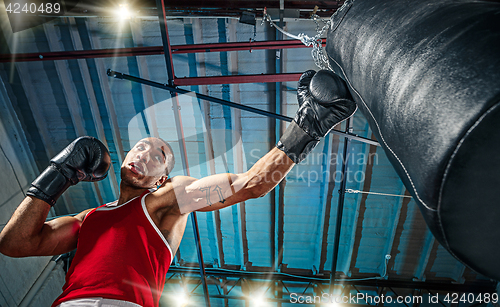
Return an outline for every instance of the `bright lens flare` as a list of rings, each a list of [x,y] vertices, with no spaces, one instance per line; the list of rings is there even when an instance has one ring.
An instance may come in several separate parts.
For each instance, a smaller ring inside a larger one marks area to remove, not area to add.
[[[179,307],[184,307],[188,305],[189,303],[189,298],[187,294],[183,291],[181,292],[180,292],[176,299],[176,306]]]
[[[117,14],[119,18],[124,19],[130,19],[132,15],[128,7],[128,4],[120,4],[118,9],[116,13]]]
[[[266,306],[266,303],[264,297],[260,295],[259,295],[252,297],[250,300],[250,307],[262,307]]]

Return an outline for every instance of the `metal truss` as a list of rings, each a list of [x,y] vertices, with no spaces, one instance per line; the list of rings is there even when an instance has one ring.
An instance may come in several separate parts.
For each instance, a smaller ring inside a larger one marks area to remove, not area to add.
[[[450,298],[453,293],[466,297],[470,294],[475,296],[496,293],[495,287],[497,283],[490,281],[475,282],[471,284],[461,284],[400,280],[370,279],[336,279],[335,286],[330,289],[330,281],[327,274],[322,278],[313,275],[309,276],[301,276],[272,272],[253,272],[206,268],[205,273],[208,286],[211,290],[210,299],[224,299],[224,306],[229,306],[229,302],[233,300],[245,301],[245,306],[250,306],[250,302],[257,297],[262,297],[268,306],[280,306],[284,303],[301,303],[318,306],[324,306],[329,303],[339,303],[353,307],[362,306],[375,306],[394,305],[410,307],[414,307],[431,302],[439,304],[445,307],[450,307],[454,304],[445,297]],[[171,267],[167,276],[166,286],[174,286],[178,285],[186,290],[188,296],[195,300],[200,300],[203,296],[199,289],[202,282],[197,269],[186,267]]]

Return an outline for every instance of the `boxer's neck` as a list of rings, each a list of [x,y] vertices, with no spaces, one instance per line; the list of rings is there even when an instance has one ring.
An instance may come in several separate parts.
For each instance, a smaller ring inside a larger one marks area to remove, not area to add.
[[[118,205],[120,205],[134,198],[139,196],[144,192],[148,190],[147,188],[139,188],[131,186],[127,184],[122,180],[120,184],[120,194],[118,200]]]

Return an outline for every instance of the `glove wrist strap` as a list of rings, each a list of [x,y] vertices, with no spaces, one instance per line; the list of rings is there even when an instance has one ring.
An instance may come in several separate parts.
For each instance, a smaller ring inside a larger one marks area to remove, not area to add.
[[[32,182],[31,187],[27,190],[27,195],[40,199],[48,203],[49,205],[54,206],[57,200],[64,192],[71,185],[69,180],[62,174],[60,173],[54,165],[50,165]]]
[[[276,146],[277,148],[281,150],[295,163],[300,163],[319,142],[319,139],[313,138],[297,125],[293,120],[282,136]]]

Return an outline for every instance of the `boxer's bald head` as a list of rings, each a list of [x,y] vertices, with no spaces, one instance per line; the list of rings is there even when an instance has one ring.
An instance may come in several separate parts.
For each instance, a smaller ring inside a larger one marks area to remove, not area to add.
[[[172,149],[170,145],[162,139],[154,137],[150,137],[141,140],[129,151],[121,167],[121,176],[122,180],[129,185],[140,188],[151,188],[160,185],[164,182],[175,165],[175,161]]]

